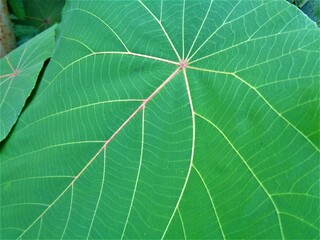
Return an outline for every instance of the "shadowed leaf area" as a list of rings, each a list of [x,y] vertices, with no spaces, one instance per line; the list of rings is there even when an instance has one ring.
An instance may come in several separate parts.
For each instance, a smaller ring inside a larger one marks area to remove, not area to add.
[[[10,0],[9,5],[12,9],[13,14],[18,18],[13,20],[14,26],[14,33],[17,39],[18,45],[20,45],[29,40],[37,34],[47,29],[56,23],[61,21],[61,14],[63,7],[65,3],[65,0]]]

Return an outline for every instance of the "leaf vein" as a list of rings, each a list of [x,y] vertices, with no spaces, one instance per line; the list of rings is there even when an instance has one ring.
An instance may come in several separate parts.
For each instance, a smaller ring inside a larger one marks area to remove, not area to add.
[[[222,235],[224,240],[225,238],[226,240],[226,237],[223,229],[222,226],[220,219],[218,215],[217,210],[214,203],[210,193],[210,191],[205,181],[200,172],[193,163],[193,169],[194,169],[201,180],[201,181],[204,186],[209,197],[212,208],[215,215],[217,219],[218,224]]]
[[[275,209],[277,216],[282,240],[283,239],[285,239],[284,236],[282,224],[281,219],[278,208],[276,204],[268,191],[263,184],[255,174],[252,169],[248,164],[240,153],[235,147],[229,139],[220,128],[208,119],[201,115],[195,112],[196,117],[197,116],[208,123],[212,126],[219,131],[219,132],[225,139],[231,147],[239,157],[252,175],[263,190],[267,196],[270,200],[272,204]]]

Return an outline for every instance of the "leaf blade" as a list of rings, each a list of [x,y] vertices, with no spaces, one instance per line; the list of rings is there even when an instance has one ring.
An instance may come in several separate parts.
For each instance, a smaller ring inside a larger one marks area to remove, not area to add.
[[[24,105],[26,100],[30,94],[36,83],[36,81],[46,59],[50,57],[53,51],[54,43],[54,32],[55,26],[28,42],[1,59],[0,63],[2,72],[1,79],[1,89],[0,93],[1,97],[0,109],[1,113],[0,141],[4,140],[17,120]],[[37,45],[37,50],[33,49]]]
[[[45,213],[34,213],[30,206],[24,208],[32,217],[34,224],[30,229],[30,219],[18,223],[14,217],[8,227],[23,228],[27,237],[35,236],[57,238],[159,238],[268,238],[281,239],[293,237],[315,238],[318,234],[319,214],[319,152],[301,126],[309,119],[299,112],[299,123],[282,112],[298,105],[298,98],[303,95],[298,87],[288,89],[288,95],[281,98],[266,87],[274,83],[275,88],[299,78],[308,81],[307,88],[315,87],[316,62],[310,60],[311,68],[302,64],[308,55],[311,60],[319,51],[314,44],[320,33],[302,14],[297,17],[299,24],[288,25],[286,20],[290,20],[296,10],[289,7],[282,12],[288,4],[274,1],[234,2],[220,0],[220,10],[225,7],[231,11],[212,11],[222,18],[211,28],[207,27],[218,17],[208,10],[208,3],[201,5],[179,2],[172,6],[176,15],[170,15],[170,6],[165,2],[146,1],[147,10],[139,3],[112,2],[109,8],[84,2],[71,1],[66,11],[58,46],[46,76],[47,82],[42,83],[36,96],[38,100],[22,116],[28,127],[18,123],[11,142],[6,143],[1,153],[7,157],[1,168],[1,179],[18,182],[24,178],[38,178],[39,190],[52,183],[53,187],[47,196],[31,198],[26,194],[22,194],[22,199],[14,199],[16,204],[36,202],[53,206]],[[237,38],[216,46],[206,45],[210,36],[217,37],[217,29],[223,30],[227,39],[229,28]],[[28,160],[38,166],[31,173],[13,172],[13,164],[21,168]],[[14,145],[25,139],[27,134],[39,140],[16,151],[12,150]],[[256,13],[274,16],[261,25],[249,21]],[[195,6],[201,8],[202,16],[188,36],[189,29],[194,27],[181,21],[191,22],[196,11]],[[82,32],[91,33],[86,36],[76,31],[75,22],[85,16],[87,24],[82,25]],[[304,35],[310,37],[306,55],[300,49]],[[269,68],[269,63],[282,65],[281,75]],[[98,34],[111,37],[108,44],[93,38]],[[6,183],[8,202],[18,185],[13,187]],[[179,56],[187,55],[195,57],[190,61],[179,62]],[[92,29],[92,23],[101,23],[101,31]],[[287,64],[286,56],[293,59],[296,65]],[[71,50],[67,57],[60,49]],[[250,30],[247,34],[240,35],[243,28]],[[282,102],[293,96],[288,105]],[[46,180],[46,176],[55,176],[52,181]],[[41,136],[43,128],[47,130],[46,136]],[[225,21],[232,21],[231,25],[221,23]],[[58,97],[54,103],[51,96]],[[313,109],[310,116],[316,116]]]

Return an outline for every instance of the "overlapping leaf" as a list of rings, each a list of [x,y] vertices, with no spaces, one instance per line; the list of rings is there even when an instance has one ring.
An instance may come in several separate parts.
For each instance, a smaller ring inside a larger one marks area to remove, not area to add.
[[[0,141],[2,141],[7,135],[15,123],[24,105],[27,98],[30,94],[35,85],[36,81],[46,59],[50,58],[54,49],[55,25],[53,27],[16,49],[0,60],[0,67],[1,71],[0,80],[0,110],[1,114],[0,123]]]
[[[319,237],[319,64],[319,30],[314,23],[285,1],[69,1],[66,9],[56,50],[34,99],[21,117],[13,133],[1,150],[1,236],[5,238],[106,239],[138,238],[151,239],[165,238],[254,239],[315,239]]]

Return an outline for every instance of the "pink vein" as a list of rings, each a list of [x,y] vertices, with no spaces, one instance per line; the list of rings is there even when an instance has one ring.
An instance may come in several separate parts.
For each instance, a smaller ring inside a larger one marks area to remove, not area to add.
[[[168,63],[175,65],[179,65],[179,62],[176,62],[169,60],[157,57],[150,56],[148,55],[142,54],[131,52],[112,52],[104,51],[106,52],[101,51],[103,52],[94,52],[91,54],[90,55],[108,54],[118,54],[129,55],[139,57],[151,59]]]
[[[0,78],[9,77],[11,77],[15,75],[12,73],[9,74],[1,75]]]
[[[14,69],[8,57],[5,57],[6,60],[8,64],[12,71],[12,73],[8,74],[1,75],[0,78],[9,77],[13,77],[17,75],[18,71],[19,70]]]
[[[15,71],[15,70],[9,60],[7,56],[6,58],[5,58],[9,66],[14,73]]]
[[[107,146],[115,137],[129,122],[141,109],[143,109],[148,102],[168,83],[183,69],[183,66],[182,66],[178,68],[163,82],[149,97],[145,99],[142,103],[128,118],[113,134],[104,144],[99,150],[91,159],[81,171],[76,175],[72,181],[60,195],[50,204],[34,222],[22,233],[21,234],[17,239],[21,238],[24,234],[26,232],[53,206],[64,194],[70,187],[72,187],[75,182],[82,174],[92,163],[97,157]]]

